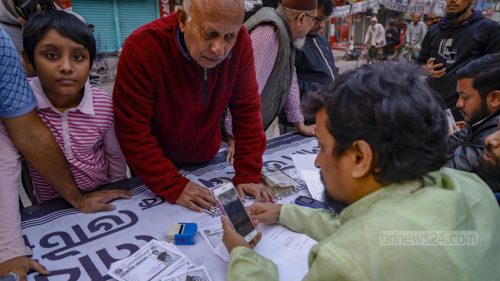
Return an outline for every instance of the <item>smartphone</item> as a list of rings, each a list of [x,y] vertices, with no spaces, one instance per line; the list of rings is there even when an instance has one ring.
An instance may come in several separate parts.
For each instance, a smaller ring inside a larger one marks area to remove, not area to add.
[[[454,128],[455,120],[452,113],[450,109],[446,109],[446,115],[448,123],[449,129],[449,133],[450,133],[454,132]]]
[[[318,209],[325,209],[326,207],[325,203],[322,202],[314,199],[310,197],[304,196],[300,196],[295,199],[295,204],[302,206]]]
[[[229,219],[237,233],[244,237],[244,239],[248,242],[252,241],[256,235],[257,231],[241,200],[240,199],[236,190],[234,186],[231,182],[227,182],[218,187],[216,187],[213,191],[214,196],[217,200],[222,211]]]
[[[441,53],[437,53],[434,61],[434,64],[438,64],[440,63],[444,66],[435,70],[440,70],[446,67],[447,62],[447,58],[443,55]]]

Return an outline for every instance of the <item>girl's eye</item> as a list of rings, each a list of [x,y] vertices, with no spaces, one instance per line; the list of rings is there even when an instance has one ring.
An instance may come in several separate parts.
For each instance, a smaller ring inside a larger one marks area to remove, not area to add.
[[[78,54],[74,56],[74,59],[77,61],[82,61],[84,57],[82,54]]]
[[[48,59],[55,59],[57,58],[57,54],[54,52],[48,52],[46,55]]]

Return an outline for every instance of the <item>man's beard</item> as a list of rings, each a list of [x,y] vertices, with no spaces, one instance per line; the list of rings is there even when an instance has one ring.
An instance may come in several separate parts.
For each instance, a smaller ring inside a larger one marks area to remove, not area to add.
[[[447,12],[444,18],[445,18],[446,21],[453,25],[459,24],[459,18],[469,10],[471,6],[470,3],[465,9],[459,12]]]
[[[328,210],[335,214],[340,214],[343,209],[347,207],[347,204],[342,203],[333,198],[327,191],[326,184],[321,173],[320,174],[320,178],[322,183],[325,188],[324,192],[323,192],[325,203],[327,210]]]
[[[301,38],[294,39],[293,42],[293,46],[297,49],[302,49],[304,47],[306,39],[305,37],[299,37]]]
[[[486,102],[486,99],[484,99],[481,103],[481,110],[478,112],[472,115],[468,123],[470,125],[476,124],[478,122],[486,118],[490,115],[490,111],[489,113]]]

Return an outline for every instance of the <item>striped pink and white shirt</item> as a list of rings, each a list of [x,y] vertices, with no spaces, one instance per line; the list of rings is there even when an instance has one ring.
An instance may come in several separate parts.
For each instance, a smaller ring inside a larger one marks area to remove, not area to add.
[[[104,184],[126,178],[126,161],[122,153],[115,135],[114,124],[114,118],[111,95],[86,83],[83,97],[80,103],[76,108],[68,109],[63,112],[57,110],[43,92],[42,86],[38,78],[32,78],[30,83],[37,100],[37,113],[50,129],[65,156],[77,186],[84,191],[91,191]],[[40,203],[60,196],[54,189],[47,184],[37,171],[30,167],[30,171],[35,193]]]

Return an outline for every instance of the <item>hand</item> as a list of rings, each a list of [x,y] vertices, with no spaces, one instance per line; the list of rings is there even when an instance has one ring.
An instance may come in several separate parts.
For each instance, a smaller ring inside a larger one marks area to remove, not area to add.
[[[247,183],[249,184],[240,184],[236,186],[236,189],[240,197],[240,198],[244,198],[245,193],[246,194],[250,194],[254,196],[255,196],[257,202],[275,202],[275,196],[273,191],[268,187],[261,183],[256,184],[252,183]]]
[[[255,224],[262,223],[269,225],[279,223],[279,218],[282,206],[281,204],[261,203],[255,203],[247,209]]]
[[[83,213],[91,213],[101,211],[110,211],[115,210],[115,206],[109,203],[110,201],[121,198],[127,199],[131,198],[130,192],[126,190],[117,189],[108,190],[96,191],[84,194],[78,202],[74,207],[79,211]]]
[[[262,237],[262,233],[258,232],[253,240],[247,243],[243,237],[235,231],[232,225],[227,217],[223,215],[221,217],[222,227],[224,232],[222,240],[225,246],[229,253],[236,247],[241,246],[253,249],[258,243]]]
[[[233,165],[234,161],[235,147],[235,141],[234,137],[230,136],[228,136],[227,148],[226,153],[226,161],[231,165]]]
[[[201,212],[205,209],[208,209],[213,206],[215,202],[209,190],[200,186],[193,182],[189,182],[185,187],[178,199],[177,198],[176,203],[197,212]]]
[[[19,256],[3,262],[4,263],[0,263],[0,276],[6,275],[11,272],[18,275],[20,281],[26,281],[27,277],[26,276],[28,272],[32,270],[37,272],[42,275],[49,275],[50,273],[45,267],[38,262],[26,256]]]
[[[467,123],[464,121],[459,121],[457,122],[452,125],[453,127],[454,132],[453,133],[457,132],[463,129],[467,126]]]
[[[430,58],[427,60],[427,64],[424,67],[424,68],[432,77],[436,78],[440,78],[444,76],[446,72],[446,68],[443,67],[443,64],[442,63],[434,64],[435,58]],[[441,68],[442,66],[443,68],[440,70],[436,70],[437,68]]]
[[[294,126],[298,133],[299,133],[306,136],[313,136],[315,135],[315,131],[316,125],[305,125],[304,122],[297,122],[299,123],[294,123]]]

